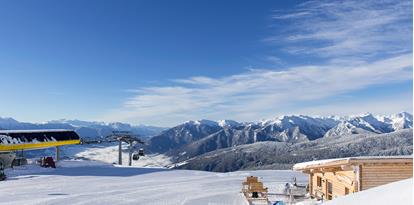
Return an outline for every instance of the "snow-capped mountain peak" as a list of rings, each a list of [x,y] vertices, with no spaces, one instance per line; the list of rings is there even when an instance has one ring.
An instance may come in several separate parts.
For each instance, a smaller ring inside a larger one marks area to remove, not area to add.
[[[412,128],[412,115],[408,113],[405,112],[387,116],[383,115],[375,116],[373,114],[369,113],[347,117],[343,117],[337,125],[326,133],[325,136],[340,136],[353,134],[372,133],[387,133],[399,130],[408,128]]]
[[[219,123],[211,120],[202,119],[200,120],[193,120],[187,121],[180,125],[193,125],[198,126],[202,125],[213,126],[219,126]]]
[[[231,120],[219,120],[218,122],[219,126],[224,127],[232,127],[241,125],[241,123]]]
[[[413,116],[410,114],[406,112],[400,112],[402,113],[395,114],[388,117],[388,119],[389,119],[393,129],[396,130],[398,130],[408,128],[412,128],[413,126]]]

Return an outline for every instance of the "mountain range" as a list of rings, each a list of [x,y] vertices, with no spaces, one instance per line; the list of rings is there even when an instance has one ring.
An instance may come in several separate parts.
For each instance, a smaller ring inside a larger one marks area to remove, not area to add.
[[[73,130],[83,139],[87,141],[90,140],[101,140],[112,133],[114,131],[128,131],[146,138],[159,134],[162,131],[167,128],[153,126],[139,125],[132,125],[125,123],[116,122],[112,123],[96,122],[92,121],[70,120],[60,119],[62,120],[54,120],[43,123],[34,123],[20,122],[12,118],[0,118],[0,130],[21,130],[44,129],[68,129]]]
[[[287,160],[282,163],[278,162],[280,168],[285,168],[295,162],[308,160],[316,146],[328,147],[326,155],[317,155],[316,158],[357,156],[367,154],[373,155],[384,154],[412,154],[412,132],[413,120],[411,114],[404,112],[387,116],[375,116],[370,114],[342,117],[335,116],[325,117],[313,117],[301,115],[282,116],[274,119],[251,123],[242,123],[230,120],[215,121],[205,120],[189,121],[164,131],[149,139],[147,148],[150,152],[164,154],[171,157],[174,162],[181,165],[176,168],[201,169],[211,171],[233,171],[243,167],[233,165],[235,161],[245,162],[251,159],[257,159],[261,156],[273,156],[277,158],[293,159],[289,157],[295,149],[308,153],[292,161]],[[256,153],[257,157],[249,158],[251,151],[234,158],[234,154],[229,154],[229,150],[239,153],[251,146],[255,147],[263,153]],[[330,143],[339,141],[351,148],[338,154],[336,145]],[[224,160],[229,167],[218,167],[214,165]],[[272,160],[260,160],[265,161],[265,165],[275,165]],[[365,146],[366,152],[359,150],[359,146]],[[373,146],[381,143],[386,145],[378,147]],[[282,150],[278,155],[273,149]],[[253,168],[251,164],[246,168]],[[366,142],[360,140],[366,138]]]
[[[154,152],[163,153],[180,150],[184,150],[194,152],[206,152],[217,149],[245,144],[249,144],[262,141],[271,141],[295,143],[315,140],[324,137],[328,138],[354,134],[375,134],[388,133],[403,129],[412,128],[413,124],[412,115],[405,112],[387,116],[375,116],[371,114],[367,114],[347,117],[339,117],[335,116],[327,117],[313,117],[301,115],[283,116],[270,120],[266,120],[254,123],[241,123],[229,120],[215,121],[205,120],[189,121],[164,131],[160,134],[149,139],[149,149]]]
[[[271,141],[260,142],[219,149],[186,159],[177,160],[177,169],[186,169],[225,172],[240,170],[279,169],[291,169],[294,164],[302,162],[315,160],[337,158],[360,156],[381,156],[404,155],[412,155],[413,151],[413,129],[402,129],[391,133],[377,134],[355,134],[332,138],[321,138],[307,142],[292,143]]]
[[[218,121],[204,120],[198,120],[188,121],[171,128],[165,128],[140,125],[136,126],[118,122],[114,123],[92,122],[76,120],[55,120],[42,123],[30,123],[20,122],[10,118],[0,118],[0,129],[73,129],[85,140],[101,140],[116,130],[133,132],[146,138],[146,152],[150,154],[162,154],[169,158],[175,165],[176,169],[197,169],[209,171],[233,171],[241,169],[289,169],[294,163],[316,159],[370,155],[412,155],[413,123],[413,116],[409,113],[404,112],[391,115],[381,115],[366,114],[342,117],[338,116],[316,117],[301,115],[282,116],[272,119],[255,122],[237,122],[233,120],[222,120]]]

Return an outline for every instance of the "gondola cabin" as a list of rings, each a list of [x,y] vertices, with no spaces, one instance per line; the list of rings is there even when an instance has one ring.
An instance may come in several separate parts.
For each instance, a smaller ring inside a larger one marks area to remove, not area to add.
[[[336,197],[347,195],[356,192],[365,190],[382,185],[393,182],[413,177],[413,160],[412,156],[376,156],[374,157],[358,157],[331,159],[307,162],[294,165],[293,169],[300,171],[309,175],[308,189],[311,196],[318,199],[331,200]]]
[[[74,131],[68,130],[48,130],[0,130],[0,163],[5,167],[9,167],[12,163],[16,156],[13,152],[24,150],[40,149],[52,147],[58,147],[63,145],[80,144],[80,138]],[[58,155],[58,148],[57,153]]]
[[[145,156],[144,149],[142,148],[140,148],[138,152],[139,156]]]

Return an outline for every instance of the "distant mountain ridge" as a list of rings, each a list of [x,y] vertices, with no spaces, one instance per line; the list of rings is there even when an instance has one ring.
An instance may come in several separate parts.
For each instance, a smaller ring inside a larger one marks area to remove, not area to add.
[[[141,135],[143,137],[150,137],[158,134],[167,128],[156,127],[152,126],[140,125],[136,126],[125,123],[116,122],[112,123],[96,122],[91,121],[71,120],[67,120],[63,119],[59,120],[54,120],[43,123],[34,123],[20,122],[12,118],[0,118],[0,129],[24,130],[37,129],[68,129],[73,130],[79,134],[82,139],[87,140],[98,140],[102,139],[110,134],[114,131],[120,130],[123,131],[131,131],[132,133]]]
[[[355,116],[342,119],[337,125],[326,133],[325,136],[337,136],[353,134],[374,133],[380,134],[383,133],[388,133],[399,130],[413,127],[413,117],[411,114],[404,112],[396,114],[387,116],[375,116],[371,114],[367,114],[359,116]]]
[[[412,155],[413,151],[412,143],[413,131],[410,127],[389,133],[379,134],[357,134],[344,136],[337,138],[320,138],[316,140],[307,142],[294,143],[267,141],[219,149],[187,159],[180,159],[178,169],[189,169],[209,171],[226,172],[240,170],[265,169],[290,169],[295,163],[323,159],[348,157],[359,156],[378,156],[401,155]]]
[[[166,153],[173,156],[191,157],[218,149],[264,141],[270,141],[296,143],[301,142],[312,141],[324,137],[328,138],[356,134],[375,134],[388,133],[407,128],[412,128],[413,124],[412,114],[404,112],[387,116],[375,116],[371,114],[367,114],[345,117],[332,116],[328,117],[313,117],[302,115],[281,116],[277,118],[253,123],[242,123],[230,120],[213,121],[209,120],[203,120],[189,121],[164,131],[160,135],[152,137],[149,141],[149,149],[154,152],[162,153]]]
[[[413,120],[411,114],[404,112],[391,115],[377,115],[367,114],[348,116],[313,117],[301,115],[282,116],[269,120],[254,122],[243,123],[227,120],[216,121],[204,120],[189,121],[164,131],[160,135],[149,138],[147,150],[170,156],[173,161],[178,164],[177,168],[206,170],[207,171],[233,171],[241,169],[260,169],[264,168],[289,169],[294,163],[316,159],[323,159],[328,158],[371,155],[412,155],[412,134]]]

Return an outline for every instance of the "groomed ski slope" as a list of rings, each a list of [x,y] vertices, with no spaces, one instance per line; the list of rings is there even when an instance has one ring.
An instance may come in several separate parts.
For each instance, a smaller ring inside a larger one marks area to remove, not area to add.
[[[114,205],[123,204],[146,205],[243,205],[248,204],[240,193],[242,180],[247,176],[258,175],[271,192],[282,192],[285,182],[291,182],[292,177],[296,177],[299,183],[306,183],[306,176],[298,172],[285,170],[281,171],[270,170],[266,171],[243,171],[227,173],[217,173],[200,171],[180,170],[173,170],[154,168],[120,167],[93,161],[62,161],[57,169],[41,168],[34,165],[29,165],[12,170],[8,169],[6,173],[9,177],[7,181],[0,182],[0,205],[11,205],[77,204],[102,205],[109,204]]]

